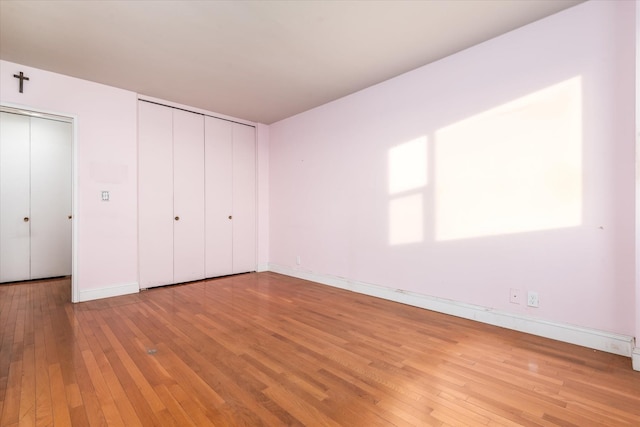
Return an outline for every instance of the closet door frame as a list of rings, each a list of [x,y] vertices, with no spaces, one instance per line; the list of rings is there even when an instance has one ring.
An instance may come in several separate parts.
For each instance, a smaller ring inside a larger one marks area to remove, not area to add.
[[[78,119],[76,115],[49,110],[36,108],[12,103],[0,103],[0,110],[11,113],[41,118],[46,117],[71,123],[71,180],[72,184],[71,197],[72,212],[71,237],[71,302],[75,303],[80,302],[79,291],[76,278],[79,269],[77,251],[78,246],[77,242],[78,236],[78,178],[77,129],[76,123]]]

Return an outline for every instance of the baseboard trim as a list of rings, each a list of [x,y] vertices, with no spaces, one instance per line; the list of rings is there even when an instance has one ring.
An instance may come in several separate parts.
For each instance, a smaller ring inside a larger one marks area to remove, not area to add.
[[[636,346],[633,351],[632,354],[632,366],[635,371],[640,371],[640,341],[639,343],[637,339],[636,341]]]
[[[269,267],[268,263],[259,263],[257,266],[256,272],[264,272],[269,271]]]
[[[133,283],[129,284],[126,284],[102,288],[86,290],[80,290],[79,295],[79,302],[83,302],[88,301],[99,299],[131,294],[139,292],[139,287],[138,283]]]
[[[489,308],[397,289],[393,289],[377,285],[355,281],[339,277],[302,270],[270,263],[269,271],[384,299],[476,321],[586,347],[631,358],[633,351],[634,369],[640,370],[640,348],[633,349],[633,337],[557,322],[550,321],[496,310]]]

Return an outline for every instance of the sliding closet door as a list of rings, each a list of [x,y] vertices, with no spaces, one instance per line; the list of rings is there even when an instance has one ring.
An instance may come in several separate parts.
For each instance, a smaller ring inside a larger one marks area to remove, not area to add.
[[[233,123],[233,178],[232,182],[233,192],[233,273],[256,271],[256,142],[255,127]]]
[[[174,232],[173,251],[174,273],[174,282],[178,283],[203,279],[205,275],[205,233],[204,146],[204,119],[202,115],[175,109],[173,113],[173,156]]]
[[[256,169],[255,128],[225,120],[207,117],[205,131],[206,209],[206,276],[210,277],[247,272],[256,270]]]
[[[173,225],[174,221],[173,210],[173,124],[172,109],[145,102],[139,102],[138,141],[139,145],[138,162],[139,204],[138,208],[139,220],[139,262],[140,288],[146,288],[173,283]]]
[[[26,280],[71,275],[71,261],[72,165],[72,124],[68,122],[7,112],[0,112],[0,282]]]
[[[31,279],[71,275],[71,242],[72,230],[71,223],[72,203],[71,199],[72,187],[72,150],[72,123],[33,117],[31,121],[31,216],[30,220],[31,234]]]
[[[30,279],[30,176],[30,117],[11,113],[1,112],[0,117],[0,282],[6,282]]]
[[[205,117],[205,135],[206,191],[206,277],[214,277],[232,274],[233,270],[232,246],[233,228],[232,188],[233,170],[232,158],[233,152],[233,123],[228,121],[209,117]]]
[[[255,128],[224,120],[146,102],[139,102],[139,251],[140,287],[144,288],[256,270],[256,177]]]

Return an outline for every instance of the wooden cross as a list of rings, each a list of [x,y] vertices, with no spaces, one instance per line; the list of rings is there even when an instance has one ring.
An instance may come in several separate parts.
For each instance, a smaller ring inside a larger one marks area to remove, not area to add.
[[[18,78],[20,80],[19,85],[19,92],[22,93],[23,93],[23,84],[24,80],[29,80],[29,78],[25,76],[24,75],[22,71],[20,71],[19,74],[14,74],[13,76],[14,78]]]

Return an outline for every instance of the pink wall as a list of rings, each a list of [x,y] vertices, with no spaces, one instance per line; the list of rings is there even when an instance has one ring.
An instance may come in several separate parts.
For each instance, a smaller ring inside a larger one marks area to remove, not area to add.
[[[587,2],[442,60],[328,104],[270,125],[270,264],[399,289],[580,326],[635,336],[634,162],[635,2]],[[510,288],[539,292],[540,308],[509,302]]]
[[[76,238],[78,259],[77,265],[76,284],[80,292],[98,289],[133,285],[137,283],[137,95],[131,92],[0,60],[0,103],[18,105],[33,109],[76,116],[76,130],[78,199],[76,217],[78,234]],[[12,75],[22,70],[30,79],[25,85],[24,94],[19,94],[17,82]],[[101,190],[110,190],[110,202],[101,202]]]

